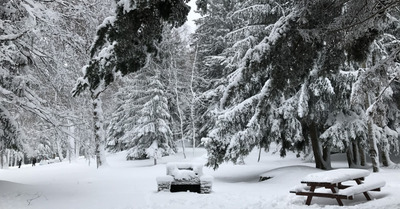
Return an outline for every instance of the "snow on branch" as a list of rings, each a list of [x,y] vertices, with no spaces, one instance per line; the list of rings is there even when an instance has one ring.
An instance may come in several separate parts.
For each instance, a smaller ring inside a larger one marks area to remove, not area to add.
[[[282,17],[275,23],[269,36],[265,38],[262,42],[253,48],[249,49],[246,53],[239,66],[239,69],[235,72],[232,80],[227,87],[221,99],[220,104],[221,110],[227,103],[227,101],[234,89],[239,86],[239,85],[243,80],[243,75],[245,71],[249,69],[249,62],[260,62],[260,56],[266,56],[269,52],[271,47],[275,44],[278,39],[285,35],[286,31],[289,30],[289,21],[296,17],[297,12],[293,12],[286,16]]]
[[[21,37],[28,32],[26,31],[23,32],[15,34],[1,35],[0,36],[0,42],[5,41],[12,41],[17,39]]]
[[[385,69],[393,65],[396,59],[398,59],[400,52],[400,47],[398,47],[391,55],[386,58],[381,60],[378,64],[368,69],[360,69],[360,76],[356,82],[354,83],[353,88],[351,94],[351,102],[353,105],[359,103],[363,104],[365,100],[365,93],[369,87],[370,83],[374,81],[374,79],[370,79],[376,77],[375,75],[379,73],[383,67]],[[374,108],[377,103],[386,91],[390,86],[393,81],[400,78],[400,74],[399,70],[394,70],[394,74],[389,76],[393,77],[389,81],[384,88],[374,100],[370,106],[366,108],[366,113],[369,117],[373,112]],[[396,65],[396,69],[398,68]]]

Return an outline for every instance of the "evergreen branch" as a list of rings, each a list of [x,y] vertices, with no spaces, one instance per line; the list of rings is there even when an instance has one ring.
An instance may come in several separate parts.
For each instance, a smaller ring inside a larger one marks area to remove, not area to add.
[[[340,31],[349,29],[358,25],[360,25],[372,19],[378,15],[382,14],[383,13],[387,10],[392,7],[394,7],[400,3],[399,1],[393,1],[393,2],[378,10],[374,12],[373,13],[362,20],[359,21],[352,24],[346,25],[348,26],[343,26],[343,27],[332,30],[328,30],[328,34],[329,33],[339,32]]]
[[[0,36],[0,42],[7,41],[12,41],[18,39],[28,32],[29,31],[25,31],[17,34],[1,35]]]

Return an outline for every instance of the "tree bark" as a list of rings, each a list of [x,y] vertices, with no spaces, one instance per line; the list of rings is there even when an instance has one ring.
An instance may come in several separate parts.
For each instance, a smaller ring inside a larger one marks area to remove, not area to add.
[[[356,166],[360,165],[360,158],[358,148],[359,150],[358,143],[354,141],[350,144],[352,144],[353,156],[353,161],[354,165],[358,165]]]
[[[59,158],[59,159],[61,163],[64,159],[63,157],[61,145],[61,144],[59,136],[56,140],[57,151]]]
[[[360,140],[357,140],[358,148],[359,146],[358,152],[359,150],[360,164],[362,166],[366,166],[366,156],[365,151],[361,145],[360,142]]]
[[[195,103],[196,95],[194,89],[194,75],[196,66],[198,51],[198,47],[196,44],[195,50],[195,54],[192,68],[190,85],[191,97],[192,95],[190,106],[190,111],[192,130],[192,134],[193,152],[193,158],[195,155],[196,139],[196,135],[195,116]]]
[[[101,166],[106,164],[105,149],[105,135],[103,126],[104,120],[101,101],[100,96],[100,94],[95,94],[97,95],[92,95],[93,113],[94,132],[95,146],[95,152],[97,167],[98,168]]]
[[[350,168],[354,167],[354,163],[353,159],[354,155],[353,151],[353,147],[352,143],[349,143],[349,145],[347,149],[346,153],[348,165],[349,169]]]
[[[369,152],[369,156],[370,156],[373,168],[373,172],[379,172],[379,157],[378,155],[376,142],[373,137],[372,117],[373,116],[367,116],[368,118],[368,141],[370,149]]]
[[[0,152],[0,157],[1,163],[0,161],[1,165],[0,163],[1,169],[4,169],[4,150],[3,148]]]
[[[384,148],[384,151],[383,149],[381,153],[382,157],[382,162],[383,166],[388,167],[394,163],[390,160],[389,152]]]
[[[322,153],[321,146],[318,137],[318,130],[314,122],[309,126],[309,130],[312,147],[313,150],[316,167],[317,168],[325,170],[331,169],[330,162],[330,153],[327,153],[331,151],[330,150],[328,147],[325,147],[323,151],[325,153]]]
[[[367,138],[368,136],[369,150],[369,154],[372,164],[373,168],[373,172],[379,172],[379,159],[377,145],[375,140],[373,136],[373,112],[371,111],[372,112],[367,112],[367,127],[368,133]],[[366,95],[365,102],[365,107],[370,107],[369,95]]]

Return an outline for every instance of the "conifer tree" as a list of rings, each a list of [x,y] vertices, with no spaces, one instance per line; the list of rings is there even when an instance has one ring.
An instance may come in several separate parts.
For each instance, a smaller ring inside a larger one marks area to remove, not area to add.
[[[236,161],[247,154],[258,144],[263,144],[267,149],[269,143],[276,141],[281,146],[281,155],[285,155],[286,150],[291,150],[301,147],[309,141],[312,146],[317,168],[330,169],[330,148],[346,141],[336,141],[332,138],[323,141],[323,134],[329,126],[335,126],[329,120],[340,115],[350,117],[354,114],[349,109],[350,104],[351,84],[356,79],[351,74],[352,67],[346,64],[352,61],[359,62],[367,59],[370,46],[387,25],[385,17],[381,15],[387,8],[377,11],[375,5],[382,1],[370,1],[366,5],[356,1],[337,1],[321,0],[316,1],[293,2],[293,7],[271,26],[271,31],[260,43],[248,50],[235,71],[230,74],[229,85],[223,90],[224,94],[221,100],[221,109],[214,129],[209,134],[209,138],[206,142],[207,149],[211,153],[208,164],[215,168],[224,160]]]
[[[181,40],[180,35],[178,30],[166,28],[163,32],[163,39],[157,46],[159,52],[156,56],[149,58],[149,62],[143,69],[135,74],[124,79],[123,87],[119,90],[115,98],[117,105],[116,111],[112,115],[112,119],[108,131],[109,140],[108,147],[114,151],[130,149],[127,159],[136,159],[153,157],[153,155],[145,152],[151,147],[159,147],[158,151],[160,155],[154,155],[155,158],[170,154],[176,151],[176,147],[175,143],[179,142],[183,144],[183,140],[188,136],[188,84],[189,77],[187,63],[188,51],[186,42]],[[145,134],[140,140],[136,137],[147,126],[152,126],[167,130],[167,133],[162,133],[157,130],[152,130],[151,134]],[[162,111],[155,111],[150,104],[164,108]],[[154,122],[158,120],[164,121],[162,127]],[[159,136],[157,143],[153,143],[156,136]],[[149,118],[151,114],[152,119]]]
[[[163,22],[168,22],[173,26],[180,26],[185,22],[189,9],[184,0],[157,0],[153,1],[141,0],[117,0],[116,5],[115,16],[108,17],[104,21],[98,28],[97,32],[97,36],[91,49],[90,55],[91,59],[88,65],[84,67],[84,76],[79,79],[73,91],[73,95],[77,95],[87,88],[89,89],[93,105],[93,114],[96,149],[96,158],[98,167],[105,163],[105,157],[104,153],[105,143],[105,139],[103,127],[103,115],[101,107],[100,95],[115,79],[118,74],[125,75],[140,70],[147,62],[148,54],[157,52],[154,42],[160,41],[163,28]]]

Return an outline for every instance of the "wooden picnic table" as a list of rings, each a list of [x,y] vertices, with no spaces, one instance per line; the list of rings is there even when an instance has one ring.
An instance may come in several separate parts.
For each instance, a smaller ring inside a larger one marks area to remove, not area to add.
[[[334,170],[326,171],[314,173],[308,175],[301,180],[302,185],[296,187],[290,192],[299,195],[307,196],[306,204],[310,205],[313,197],[319,197],[332,198],[336,199],[339,205],[343,206],[342,199],[346,199],[353,200],[354,195],[363,193],[367,200],[371,200],[371,198],[367,191],[380,191],[380,188],[385,185],[385,181],[365,182],[364,180],[370,173],[369,171],[361,169],[338,169]],[[346,185],[342,183],[346,182],[350,182],[355,181],[357,185]]]

